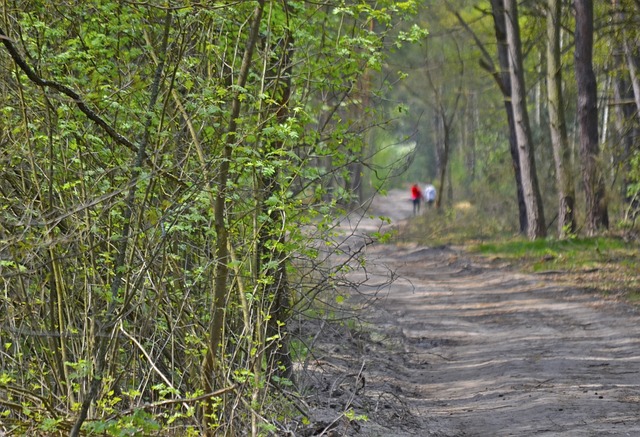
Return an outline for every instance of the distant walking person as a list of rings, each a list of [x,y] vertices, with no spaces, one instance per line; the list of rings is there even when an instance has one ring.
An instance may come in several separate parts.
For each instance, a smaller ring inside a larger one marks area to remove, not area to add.
[[[434,203],[436,199],[436,191],[435,187],[431,184],[427,184],[425,188],[424,193],[424,198],[426,202],[428,207],[431,207]]]
[[[419,184],[413,184],[411,187],[411,197],[413,204],[413,214],[415,215],[419,213],[420,211],[420,204],[423,197],[423,195],[418,185]]]

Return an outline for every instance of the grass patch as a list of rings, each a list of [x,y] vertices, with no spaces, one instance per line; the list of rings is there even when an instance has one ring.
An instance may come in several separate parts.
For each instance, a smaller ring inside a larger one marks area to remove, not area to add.
[[[626,300],[640,305],[640,245],[637,240],[629,241],[613,234],[591,238],[574,238],[563,240],[550,238],[531,241],[517,234],[516,230],[487,216],[473,208],[451,208],[446,211],[431,210],[413,219],[397,236],[398,241],[413,241],[425,246],[450,245],[462,246],[472,254],[498,267],[506,266],[526,272],[547,274],[555,281],[576,287],[597,290],[605,295]]]
[[[553,279],[561,283],[576,287],[594,290],[613,298],[623,299],[635,304],[640,304],[640,282],[638,273],[640,269],[638,254],[639,246],[637,242],[627,242],[618,237],[577,238],[565,240],[549,239],[530,241],[524,239],[500,240],[469,246],[470,252],[494,259],[508,260],[509,264],[523,271],[540,273],[545,272],[553,274]]]
[[[554,280],[572,286],[598,291],[607,296],[623,299],[640,305],[639,246],[637,242],[626,242],[618,237],[598,237],[594,238],[578,238],[565,240],[545,239],[530,241],[521,238],[501,240],[467,246],[471,253],[478,254],[485,258],[505,262],[521,271],[552,274]]]
[[[544,239],[533,241],[522,239],[515,239],[508,241],[499,241],[474,245],[468,248],[473,252],[491,256],[498,256],[522,263],[535,272],[550,266],[565,269],[576,269],[593,268],[601,263],[618,262],[622,264],[635,265],[634,256],[637,251],[637,246],[631,245],[618,238],[602,237],[595,238],[580,238],[564,240]]]

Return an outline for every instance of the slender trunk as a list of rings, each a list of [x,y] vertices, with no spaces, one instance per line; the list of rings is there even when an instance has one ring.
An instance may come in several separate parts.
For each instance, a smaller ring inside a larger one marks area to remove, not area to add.
[[[122,234],[117,244],[117,252],[114,264],[115,275],[111,284],[110,291],[112,296],[105,315],[101,322],[102,328],[111,330],[111,332],[96,332],[100,337],[95,340],[96,345],[95,358],[95,367],[89,390],[80,408],[78,417],[70,433],[70,437],[77,437],[80,433],[81,427],[86,419],[89,408],[98,395],[107,367],[107,356],[112,336],[117,320],[116,307],[126,268],[126,255],[129,245],[132,217],[136,202],[137,184],[141,169],[145,160],[147,146],[150,141],[151,127],[151,116],[148,116],[145,123],[145,130],[137,151],[137,155],[133,164],[131,175],[131,186],[127,195],[123,215],[124,224]],[[159,94],[165,62],[172,19],[171,11],[167,10],[164,26],[164,33],[161,51],[161,62],[157,65],[150,91],[150,99],[148,107],[149,114],[154,111]]]
[[[617,74],[614,78],[613,88],[614,92],[614,104],[616,115],[615,119],[617,134],[618,136],[615,143],[620,145],[616,151],[616,166],[620,166],[622,170],[624,180],[622,190],[622,195],[629,207],[632,206],[634,196],[630,196],[630,188],[633,183],[630,173],[632,171],[631,160],[634,149],[634,139],[640,137],[640,128],[636,119],[636,105],[632,103],[633,97],[633,91],[629,83],[622,74]],[[617,60],[616,65],[620,68],[623,64],[622,56],[616,55]]]
[[[562,80],[560,56],[560,28],[561,6],[560,0],[548,0],[547,25],[547,81],[549,124],[556,171],[556,181],[558,196],[558,234],[561,239],[576,232],[576,227],[574,211],[575,201],[575,190],[571,174],[570,151],[567,134],[562,91]]]
[[[599,164],[598,120],[596,80],[592,64],[593,36],[593,5],[592,0],[578,0],[574,3],[576,15],[575,39],[576,43],[574,56],[575,62],[575,71],[578,88],[578,114],[581,164],[585,196],[586,218],[586,233],[591,236],[596,234],[601,228],[608,228],[608,214],[606,202],[604,180]]]
[[[638,118],[638,121],[640,121],[640,70],[638,66],[638,61],[637,46],[636,49],[636,53],[634,53],[632,49],[631,42],[625,37],[623,44],[629,72],[631,83],[633,87],[635,99],[636,108],[637,108],[636,114]]]
[[[466,179],[468,185],[471,185],[475,179],[476,165],[476,137],[475,133],[478,127],[479,112],[477,104],[477,97],[475,93],[469,96],[467,108],[467,117],[468,123],[464,123],[463,131],[465,138],[465,155]]]
[[[265,299],[272,299],[269,311],[269,319],[267,323],[267,338],[273,339],[267,346],[267,361],[269,376],[273,375],[291,380],[293,376],[293,364],[289,350],[289,342],[286,336],[287,323],[291,314],[291,299],[287,271],[287,254],[283,248],[286,242],[286,236],[283,224],[286,219],[284,212],[276,208],[270,207],[262,203],[263,213],[269,217],[268,221],[261,230],[259,256],[266,261],[276,261],[263,273],[270,279],[265,286]],[[290,115],[288,108],[291,92],[291,80],[292,66],[291,61],[294,43],[292,34],[288,31],[285,38],[279,41],[279,46],[278,50],[281,54],[279,61],[272,69],[277,83],[274,89],[274,100],[278,102],[274,108],[276,122],[281,125],[285,124]],[[280,174],[277,169],[270,177],[261,173],[260,182],[266,200],[277,195],[281,192]],[[274,141],[267,149],[268,153],[284,150],[285,145],[283,141]]]
[[[517,140],[523,191],[527,215],[527,235],[531,240],[546,236],[546,229],[540,192],[538,185],[532,140],[526,102],[526,92],[524,79],[517,7],[517,0],[505,0],[505,17],[509,52],[512,106],[514,115],[516,136]]]
[[[356,183],[354,184],[357,191],[358,198],[358,202],[361,206],[366,200],[367,194],[365,188],[365,173],[367,169],[366,163],[370,158],[372,147],[371,143],[372,139],[372,130],[369,125],[370,119],[369,115],[372,102],[371,101],[372,73],[369,68],[366,68],[360,80],[362,84],[361,89],[361,99],[360,118],[363,124],[364,131],[363,134],[363,144],[360,153],[361,158],[358,162],[357,175],[355,175]],[[369,31],[374,33],[374,20],[370,20]]]
[[[623,182],[621,190],[621,194],[626,204],[626,218],[634,220],[640,210],[640,201],[638,200],[637,191],[634,187],[634,181],[631,176],[632,168],[631,161],[634,151],[634,138],[640,138],[640,129],[635,121],[636,113],[634,104],[628,102],[631,97],[628,84],[621,76],[614,79],[614,104],[617,116],[615,117],[617,134],[616,144],[620,145],[616,151],[616,166],[620,168],[623,174]]]
[[[232,154],[236,139],[237,120],[240,114],[242,104],[240,95],[236,94],[233,99],[227,132],[226,142],[223,150],[222,159],[217,179],[218,190],[216,195],[214,217],[216,236],[216,264],[214,284],[214,294],[212,314],[212,320],[209,331],[208,348],[202,368],[203,387],[206,393],[213,393],[215,386],[215,373],[218,368],[218,357],[222,338],[225,316],[225,304],[227,296],[227,283],[230,257],[229,248],[229,235],[226,221],[225,206],[229,193],[227,185],[229,178]],[[244,53],[236,84],[238,89],[242,89],[245,85],[249,74],[251,60],[258,37],[259,28],[266,0],[259,0],[253,14],[250,35]],[[207,418],[212,411],[212,404],[206,403],[203,416]]]
[[[437,191],[437,195],[435,205],[436,209],[440,209],[442,205],[444,195],[447,169],[448,167],[450,143],[449,136],[449,127],[444,115],[444,108],[440,108],[439,123],[439,129],[442,142],[439,163],[439,174],[438,178],[439,182],[439,188]]]
[[[512,164],[516,186],[516,191],[519,215],[519,224],[521,233],[526,234],[528,229],[527,216],[520,166],[520,161],[516,133],[515,119],[511,102],[511,81],[509,73],[509,57],[507,39],[506,24],[504,10],[504,0],[491,0],[493,19],[498,51],[498,56],[500,72],[495,77],[503,94],[504,99],[504,103],[509,129],[509,141]]]
[[[520,167],[520,160],[516,132],[516,127],[511,100],[511,82],[509,72],[509,57],[504,6],[504,0],[491,0],[491,8],[497,45],[497,50],[499,65],[499,71],[494,67],[491,57],[480,40],[476,36],[460,15],[456,13],[458,20],[472,36],[483,55],[480,61],[481,66],[491,73],[502,93],[509,129],[509,141],[512,164],[516,186],[516,190],[519,218],[520,233],[526,234],[528,229],[527,214]]]
[[[633,154],[635,138],[640,138],[640,83],[640,77],[634,74],[636,70],[625,29],[622,29],[622,41],[619,46],[614,52],[614,61],[617,74],[613,77],[614,105],[616,115],[615,120],[618,137],[614,143],[620,145],[616,151],[616,166],[622,168],[623,176],[622,195],[627,205],[626,212],[627,218],[634,220],[640,208],[636,192],[632,187],[634,182],[630,174],[632,170],[631,159]],[[611,0],[617,23],[624,23],[626,18],[619,0]]]

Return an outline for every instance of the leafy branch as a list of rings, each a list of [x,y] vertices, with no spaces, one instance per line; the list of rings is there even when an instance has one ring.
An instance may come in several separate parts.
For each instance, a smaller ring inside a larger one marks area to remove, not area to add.
[[[13,42],[0,27],[0,40],[7,50],[13,60],[32,82],[39,86],[53,89],[66,96],[72,99],[77,106],[89,119],[93,121],[99,126],[117,143],[125,146],[134,152],[138,153],[138,146],[121,134],[101,117],[85,103],[79,93],[67,86],[55,81],[44,79],[37,74],[28,64],[18,51]]]

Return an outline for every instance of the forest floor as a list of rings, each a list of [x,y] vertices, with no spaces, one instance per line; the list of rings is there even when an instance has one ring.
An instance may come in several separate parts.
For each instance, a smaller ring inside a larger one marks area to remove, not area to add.
[[[446,246],[428,247],[400,241],[362,246],[362,237],[385,226],[400,228],[412,218],[411,203],[404,192],[393,191],[373,202],[370,213],[389,216],[393,222],[386,224],[375,218],[345,220],[341,226],[349,237],[344,244],[366,251],[366,266],[355,266],[348,278],[356,284],[343,304],[346,314],[342,322],[307,322],[300,330],[313,337],[314,347],[300,379],[308,394],[306,401],[312,408],[311,422],[294,435],[407,437],[412,436],[615,436],[640,435],[640,311],[630,304],[607,298],[587,288],[559,283],[551,275],[525,274],[494,261],[470,255],[460,247]]]

